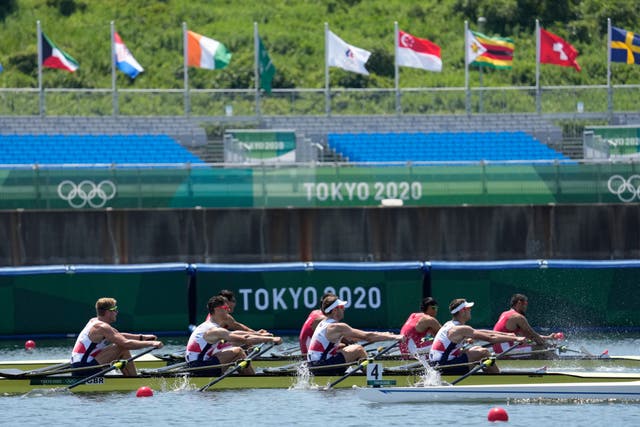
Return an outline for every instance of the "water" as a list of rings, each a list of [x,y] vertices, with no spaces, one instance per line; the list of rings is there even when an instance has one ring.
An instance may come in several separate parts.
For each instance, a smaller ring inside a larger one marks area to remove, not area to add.
[[[572,402],[526,401],[441,404],[375,404],[359,400],[352,390],[337,390],[325,391],[303,386],[293,390],[269,390],[213,391],[202,393],[193,390],[171,391],[156,391],[151,398],[135,398],[135,392],[85,395],[72,393],[0,397],[0,424],[7,425],[36,426],[47,425],[84,426],[98,422],[132,425],[192,425],[196,423],[223,424],[254,427],[299,425],[306,426],[400,426],[451,425],[480,426],[493,425],[487,421],[487,414],[492,407],[499,406],[505,408],[509,415],[509,426],[551,425],[582,426],[603,422],[613,425],[635,425],[640,414],[640,402]],[[566,344],[569,348],[578,349],[583,346],[594,354],[608,349],[611,355],[638,355],[640,347],[640,334],[621,335],[586,335],[567,340]],[[0,341],[0,359],[21,359],[66,358],[73,340],[38,341],[36,351],[27,353],[23,348],[24,341]],[[165,338],[167,345],[163,351],[169,353],[182,351],[186,337]],[[288,337],[283,345],[288,346],[295,342],[293,337]]]

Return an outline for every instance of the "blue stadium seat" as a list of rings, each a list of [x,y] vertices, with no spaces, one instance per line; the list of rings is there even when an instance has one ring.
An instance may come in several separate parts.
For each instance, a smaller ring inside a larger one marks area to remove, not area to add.
[[[542,160],[569,159],[563,154],[552,149],[525,132],[445,132],[423,133],[417,132],[395,133],[342,134],[334,133],[328,134],[327,143],[333,150],[352,161],[444,161],[467,160],[471,161],[490,160]]]
[[[104,163],[203,163],[203,161],[167,135],[104,135],[100,134],[70,135],[51,134],[53,135],[0,135],[0,163],[13,164],[57,164],[66,163],[81,164]]]

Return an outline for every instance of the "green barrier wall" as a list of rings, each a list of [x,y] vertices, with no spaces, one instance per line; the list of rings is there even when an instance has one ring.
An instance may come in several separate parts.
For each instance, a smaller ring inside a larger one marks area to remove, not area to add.
[[[475,302],[470,324],[475,327],[492,327],[501,312],[508,309],[511,294],[524,292],[530,300],[527,316],[533,327],[566,330],[577,328],[640,328],[640,261],[613,262],[606,267],[600,262],[525,261],[517,262],[458,263],[382,263],[248,264],[172,265],[168,268],[163,264],[130,267],[120,266],[86,268],[44,267],[39,271],[15,273],[16,269],[0,269],[0,335],[78,334],[89,318],[95,315],[94,304],[99,297],[111,296],[117,299],[120,310],[116,327],[123,331],[186,332],[188,324],[204,322],[207,300],[224,288],[235,291],[237,302],[234,318],[254,328],[297,332],[311,310],[317,308],[319,297],[328,289],[350,302],[344,320],[357,328],[385,330],[400,328],[410,313],[417,311],[422,297],[432,295],[438,300],[440,308],[438,318],[443,323],[451,318],[446,307],[453,298],[462,298]]]
[[[347,164],[311,167],[307,165],[236,167],[153,168],[95,169],[0,169],[0,209],[89,209],[102,208],[233,207],[348,207],[379,206],[384,199],[401,199],[405,206],[478,205],[602,203],[639,203],[640,180],[637,176],[640,163],[618,163],[511,165],[487,164],[414,166],[410,165],[381,167]]]
[[[446,308],[453,298],[465,298],[476,303],[472,311],[471,326],[492,328],[501,312],[509,309],[510,296],[516,293],[525,293],[529,299],[527,316],[531,325],[543,328],[560,329],[599,327],[640,327],[640,269],[636,268],[581,269],[577,268],[552,268],[547,269],[523,269],[431,271],[432,292],[440,304],[439,321],[450,320]]]
[[[0,334],[6,335],[19,334],[54,334],[79,333],[90,317],[95,317],[95,301],[101,297],[112,297],[118,300],[119,312],[117,320],[113,327],[126,332],[185,330],[188,324],[187,311],[187,275],[183,272],[103,273],[0,275]]]
[[[197,315],[198,323],[202,322],[207,314],[206,303],[209,298],[223,289],[232,290],[236,296],[237,304],[233,315],[239,321],[255,329],[274,329],[299,331],[310,311],[319,307],[319,299],[328,289],[350,303],[345,313],[345,321],[355,328],[388,329],[399,329],[406,319],[407,314],[418,309],[422,298],[423,273],[419,270],[366,271],[366,265],[362,265],[362,269],[355,271],[346,270],[281,272],[253,272],[249,273],[229,272],[198,272],[197,299]]]

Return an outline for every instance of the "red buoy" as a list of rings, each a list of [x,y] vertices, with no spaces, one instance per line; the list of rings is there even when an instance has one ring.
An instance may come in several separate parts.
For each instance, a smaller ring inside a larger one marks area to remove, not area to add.
[[[509,420],[508,414],[507,414],[506,410],[500,407],[493,407],[489,412],[487,418],[489,422],[503,421],[505,422]]]
[[[24,345],[25,349],[31,351],[29,350],[34,350],[36,347],[36,343],[32,340],[27,340]]]
[[[136,393],[136,397],[149,397],[153,396],[153,390],[150,388],[146,386],[143,386],[139,388]]]

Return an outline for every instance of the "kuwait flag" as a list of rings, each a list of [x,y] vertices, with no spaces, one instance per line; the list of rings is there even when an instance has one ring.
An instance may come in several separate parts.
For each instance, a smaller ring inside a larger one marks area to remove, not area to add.
[[[78,69],[79,65],[77,61],[69,55],[60,49],[43,33],[41,33],[42,57],[42,64],[44,67],[61,69],[73,72]]]
[[[190,66],[208,69],[220,69],[224,68],[229,64],[232,55],[223,44],[215,40],[203,36],[191,31],[187,31],[187,64]]]
[[[441,50],[439,46],[428,40],[416,37],[402,31],[398,31],[398,39],[397,60],[398,66],[412,67],[441,73],[442,69]]]

